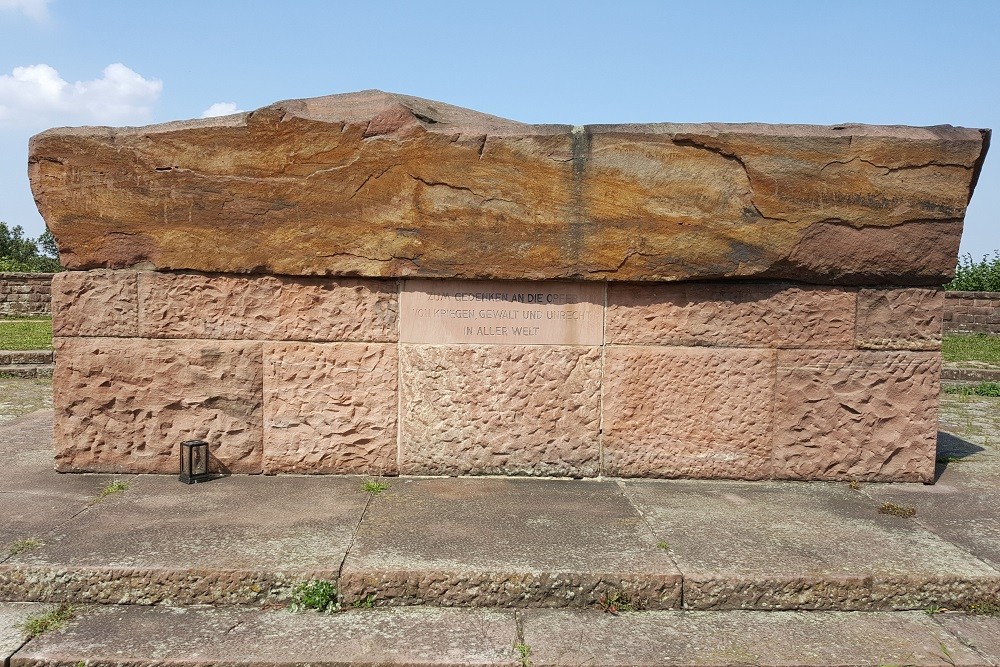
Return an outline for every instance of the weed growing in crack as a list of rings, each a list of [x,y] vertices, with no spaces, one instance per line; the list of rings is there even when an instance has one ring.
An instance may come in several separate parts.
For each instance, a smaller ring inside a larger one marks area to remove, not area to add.
[[[39,538],[27,538],[25,539],[18,540],[11,544],[8,550],[8,555],[13,556],[28,551],[39,548],[45,544]]]
[[[300,612],[308,610],[313,610],[328,614],[341,611],[342,607],[337,589],[331,582],[323,580],[312,580],[298,584],[293,590],[290,608],[292,612]]]
[[[912,506],[904,505],[886,501],[878,509],[878,513],[905,518],[913,518],[916,514],[916,508]]]
[[[365,481],[362,486],[362,490],[368,493],[375,494],[381,493],[389,489],[390,487],[388,483],[383,481],[379,478],[375,479],[370,479]]]
[[[970,604],[966,608],[967,613],[977,615],[1000,616],[1000,599],[994,599]]]
[[[638,601],[635,601],[625,594],[618,590],[612,590],[603,594],[598,600],[598,604],[605,613],[616,615],[621,612],[628,612],[637,611],[642,608]]]
[[[369,594],[363,598],[353,601],[350,606],[355,609],[370,609],[374,608],[375,596],[374,594]]]
[[[129,483],[123,480],[113,480],[102,488],[94,502],[99,502],[107,497],[127,491],[130,487]]]
[[[514,645],[515,650],[518,652],[520,659],[520,663],[522,667],[532,667],[532,661],[530,658],[532,652],[530,646],[522,642]]]
[[[59,605],[57,608],[44,613],[30,616],[25,620],[22,626],[24,631],[32,638],[36,637],[47,632],[59,629],[63,627],[74,617],[75,613],[73,607],[65,603]]]

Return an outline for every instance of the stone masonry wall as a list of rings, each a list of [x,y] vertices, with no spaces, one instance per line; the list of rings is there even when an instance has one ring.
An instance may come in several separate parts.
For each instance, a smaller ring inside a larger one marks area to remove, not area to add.
[[[933,478],[944,292],[934,289],[831,287],[778,282],[601,283],[595,290],[597,340],[582,337],[579,344],[406,343],[400,333],[402,280],[303,278],[96,270],[61,273],[53,280],[57,466],[59,470],[176,473],[179,442],[193,437],[210,441],[216,468],[237,473],[484,474],[929,481]],[[557,283],[537,282],[539,292]]]
[[[950,333],[987,333],[1000,334],[1000,292],[947,292],[946,296],[944,316],[944,331]]]
[[[51,313],[51,282],[53,274],[41,273],[22,273],[0,272],[0,316],[29,315],[46,315]]]

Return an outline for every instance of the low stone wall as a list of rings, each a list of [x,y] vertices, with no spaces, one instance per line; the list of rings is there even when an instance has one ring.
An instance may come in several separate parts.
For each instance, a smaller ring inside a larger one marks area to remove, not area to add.
[[[947,292],[946,297],[943,321],[944,331],[950,333],[987,333],[1000,334],[1000,292]]]
[[[94,270],[58,274],[53,285],[57,363],[54,379],[58,470],[175,473],[178,442],[194,437],[209,440],[217,468],[237,473],[496,474],[791,479],[932,480],[934,468],[943,292],[934,289],[813,286],[785,282],[585,283],[320,278]]]
[[[51,283],[53,274],[43,273],[22,273],[0,272],[0,316],[23,315],[46,315],[51,313]]]

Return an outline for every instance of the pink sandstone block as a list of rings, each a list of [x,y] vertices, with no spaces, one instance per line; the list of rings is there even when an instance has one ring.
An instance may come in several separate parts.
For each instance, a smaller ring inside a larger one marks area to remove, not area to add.
[[[770,477],[771,439],[771,403],[774,385],[775,351],[723,349],[609,346],[606,351],[603,391],[604,436],[603,441],[604,474],[628,477],[681,477],[759,479]]]
[[[401,411],[400,474],[504,474],[594,476],[599,473],[600,379],[600,348],[585,346],[441,346],[401,345]]]
[[[260,343],[222,341],[156,341],[137,339],[91,338],[63,338],[55,340],[56,362],[53,381],[54,391],[56,466],[59,471],[178,473],[179,443],[192,438],[209,441],[213,472],[261,473],[262,352]]]
[[[861,289],[858,294],[857,323],[855,344],[858,349],[940,350],[943,321],[944,291],[940,289],[903,288],[899,289]]]
[[[789,283],[748,283],[692,282],[644,285],[611,284],[608,291],[607,326],[607,344],[786,348],[815,347],[849,349],[853,341],[855,302],[855,292],[848,288],[799,286]]]
[[[391,342],[397,341],[397,288],[394,280],[338,278],[334,279],[267,276],[209,275],[192,273],[178,274],[144,272],[139,279],[140,319],[140,335],[153,338],[201,338],[224,339]]]
[[[266,343],[264,349],[264,430],[263,449],[265,473],[318,473],[397,474],[397,352],[395,344],[360,343],[313,344],[306,343]]]
[[[137,275],[135,271],[92,270],[88,271],[68,271],[55,274],[52,279],[53,336],[69,336],[137,337],[138,327]]]
[[[911,481],[930,482],[934,475],[940,369],[940,354],[930,352],[836,351],[803,351],[778,352],[777,389],[775,394],[774,477],[788,479],[839,479]]]

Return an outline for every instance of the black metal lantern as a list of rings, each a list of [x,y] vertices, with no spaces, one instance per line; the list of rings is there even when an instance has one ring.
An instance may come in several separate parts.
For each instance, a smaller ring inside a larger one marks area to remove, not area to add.
[[[180,481],[187,484],[191,484],[210,480],[208,467],[209,457],[209,447],[207,442],[202,440],[189,440],[181,443],[180,454]]]

